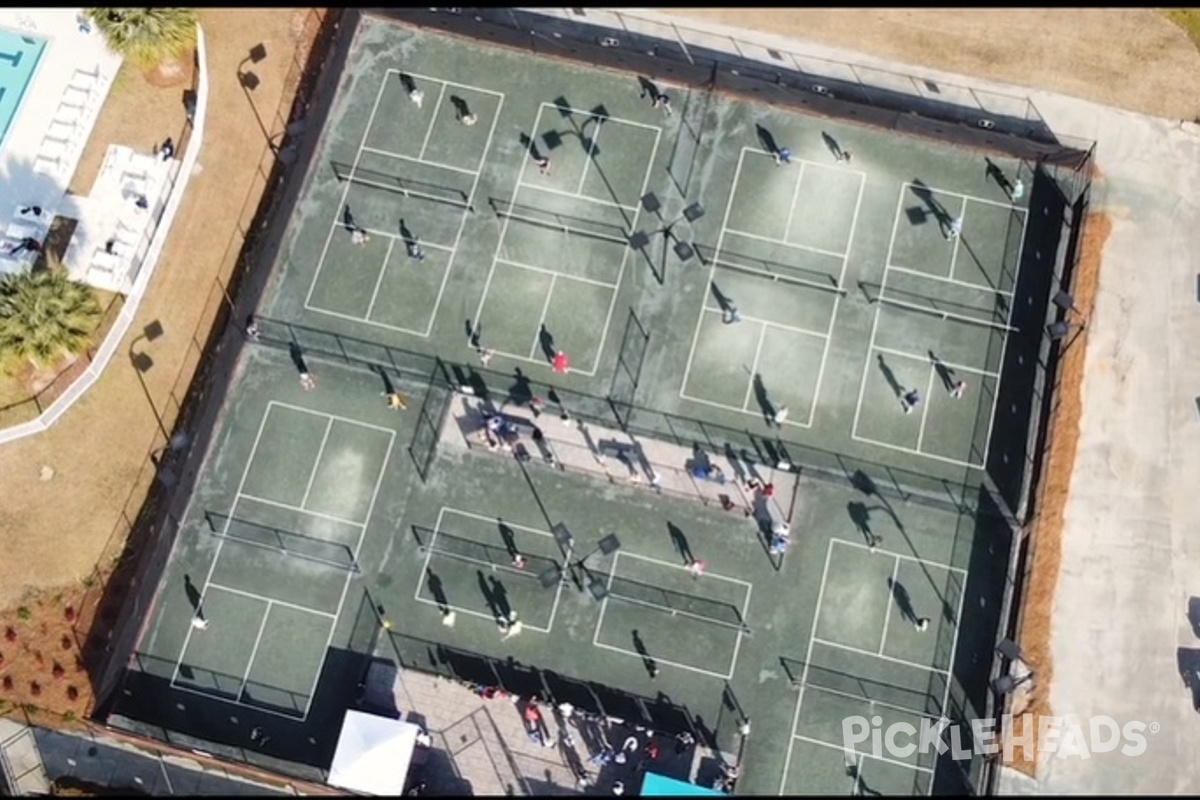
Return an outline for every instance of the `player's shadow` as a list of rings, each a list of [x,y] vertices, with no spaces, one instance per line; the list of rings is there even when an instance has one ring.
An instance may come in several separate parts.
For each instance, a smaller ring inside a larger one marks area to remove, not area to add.
[[[720,311],[724,314],[728,314],[734,306],[732,300],[725,294],[714,281],[710,281],[710,289],[712,294],[719,307]]]
[[[301,373],[308,373],[309,371],[302,348],[297,342],[291,342],[289,346],[289,355],[296,369]]]
[[[498,620],[507,617],[502,617],[500,607],[486,578],[482,570],[477,570],[477,580],[480,591],[489,610],[493,617]]]
[[[191,579],[190,574],[184,574],[184,585],[185,593],[195,615],[203,619],[202,600],[201,594]]]
[[[649,676],[653,679],[657,677],[658,673],[658,666],[656,660],[652,657],[641,636],[639,630],[635,629],[631,631],[632,642],[635,650],[641,658],[643,665]]]
[[[472,114],[471,113],[469,106],[465,99],[457,95],[451,95],[450,101],[455,110],[456,118],[460,122]]]
[[[342,216],[342,224],[345,230],[352,233],[360,228],[359,227],[349,205],[345,203]]]
[[[413,93],[417,88],[414,79],[409,75],[405,73],[400,73],[398,77],[403,88],[406,93]]]
[[[946,391],[952,391],[957,383],[957,379],[955,371],[949,367],[930,349],[928,354],[934,368]]]
[[[907,590],[900,582],[888,576],[887,584],[892,593],[898,609],[902,617],[907,621],[912,623],[916,623],[918,618],[912,603],[911,598]]]
[[[639,96],[641,98],[648,98],[653,102],[662,94],[658,86],[648,78],[644,76],[638,76],[639,85],[641,90]]]
[[[514,384],[509,388],[508,395],[508,399],[510,403],[519,406],[524,406],[530,403],[534,397],[531,383],[528,377],[524,373],[520,367],[514,369]]]
[[[894,395],[898,398],[902,397],[904,393],[904,388],[900,383],[892,370],[885,360],[884,356],[881,352],[877,357],[879,368]]]
[[[847,504],[847,512],[852,522],[869,546],[875,547],[882,538],[872,531],[870,525],[870,511],[866,505],[858,501],[852,501]]]
[[[910,188],[914,195],[924,204],[924,208],[909,209],[907,213],[911,224],[923,224],[926,215],[932,215],[938,223],[940,230],[944,236],[949,229],[951,222],[951,217],[942,204],[934,197],[931,189],[919,179],[914,179],[910,184]]]
[[[513,610],[508,598],[507,590],[502,581],[493,575],[489,578],[491,585],[491,595],[495,605],[495,609],[501,619],[508,620],[511,618]]]
[[[755,373],[753,377],[753,390],[755,397],[765,421],[768,425],[773,424],[777,409],[769,397],[767,389],[760,373]]]
[[[673,546],[682,558],[684,564],[691,564],[695,559],[688,540],[683,531],[673,523],[669,522],[667,524],[668,532]]]
[[[539,344],[546,359],[552,362],[557,352],[555,345],[555,341],[553,336],[544,323],[540,327],[538,336]]]
[[[416,239],[413,233],[406,223],[405,219],[400,218],[398,224],[399,233],[403,242],[407,249],[411,250],[417,243]]]
[[[432,567],[426,567],[427,585],[432,596],[440,612],[443,614],[449,613],[449,606],[443,582],[439,576],[433,572]]]
[[[985,173],[986,178],[993,180],[1002,191],[1011,196],[1012,188],[1012,184],[1004,173],[1002,169],[989,158],[985,157],[986,168]]]
[[[773,155],[779,153],[779,147],[777,142],[772,133],[761,124],[756,124],[755,129],[757,138],[761,146],[769,153]]]
[[[821,136],[824,143],[827,148],[834,157],[839,160],[844,156],[845,152],[836,139],[826,132],[822,131]]]
[[[544,157],[539,149],[535,140],[528,136],[525,132],[519,134],[519,140],[532,159],[539,161]]]
[[[395,387],[390,377],[382,366],[377,366],[373,369],[379,376],[383,384],[385,395],[390,395],[396,392]]]
[[[497,518],[498,531],[502,540],[507,553],[510,558],[515,558],[520,553],[516,543],[515,534],[514,530],[500,518]]]

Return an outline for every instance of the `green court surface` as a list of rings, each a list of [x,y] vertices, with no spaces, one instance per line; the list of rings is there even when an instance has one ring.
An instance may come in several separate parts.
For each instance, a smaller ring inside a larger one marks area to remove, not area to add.
[[[638,78],[410,29],[367,16],[357,34],[259,315],[274,334],[247,345],[138,653],[120,715],[243,748],[247,718],[276,728],[271,756],[321,768],[365,657],[373,653],[441,673],[466,656],[685,706],[696,730],[736,753],[738,718],[754,719],[738,793],[965,792],[981,765],[874,753],[867,741],[848,766],[841,720],[859,714],[912,724],[943,714],[957,722],[984,715],[1011,534],[1003,513],[1017,507],[1025,459],[1006,456],[1029,422],[1016,403],[997,416],[998,399],[1037,343],[1018,315],[1045,286],[1024,263],[1041,191],[1014,205],[985,173],[982,153],[796,113],[694,88],[668,86],[676,113],[666,117],[640,93]],[[420,409],[430,390],[412,375],[435,356],[479,394],[520,405],[515,386],[545,397],[553,387],[582,407],[607,409],[616,374],[634,360],[626,420],[641,437],[786,455],[801,471],[790,550],[777,565],[754,523],[734,513],[464,448],[452,424],[427,470],[421,459],[441,422]],[[283,343],[293,336],[318,386],[306,393]],[[381,396],[392,385],[408,397],[408,411],[389,411]],[[560,349],[570,355],[571,372],[555,376],[549,361]],[[831,158],[827,137],[855,153],[849,164]],[[793,163],[776,164],[767,143],[792,148]],[[643,332],[644,353],[631,357],[629,325]],[[1026,175],[1018,161],[991,156],[1009,176]],[[500,621],[515,612],[522,628],[506,637]],[[176,693],[203,714],[170,711]],[[906,414],[900,398],[915,388],[922,400]],[[614,553],[596,550],[610,533],[622,543]],[[811,466],[843,474],[845,481],[814,477]],[[574,536],[568,547],[553,536],[559,522]],[[707,562],[703,576],[686,569],[692,557]],[[483,370],[471,343],[492,354]]]

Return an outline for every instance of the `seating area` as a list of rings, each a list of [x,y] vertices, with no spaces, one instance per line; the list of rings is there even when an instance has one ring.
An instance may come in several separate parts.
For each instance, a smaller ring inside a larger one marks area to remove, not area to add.
[[[87,197],[67,196],[59,213],[76,219],[78,223],[66,253],[65,262],[72,278],[108,291],[128,292],[136,275],[136,268],[145,254],[154,230],[152,223],[158,217],[180,164],[172,155],[138,153],[125,146],[110,145],[93,189]]]
[[[120,65],[120,58],[108,50],[99,34],[79,25],[77,9],[0,9],[0,37],[14,60],[0,65],[0,97],[13,98],[0,105],[4,132],[0,152],[4,179],[0,181],[0,275],[29,268],[36,260],[56,215],[70,216],[81,199],[66,193]]]

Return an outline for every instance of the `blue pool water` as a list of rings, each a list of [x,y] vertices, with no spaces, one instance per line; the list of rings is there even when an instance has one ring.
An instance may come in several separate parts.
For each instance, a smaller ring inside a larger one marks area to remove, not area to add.
[[[46,46],[46,40],[36,37],[0,28],[0,145],[1,147],[13,122]]]

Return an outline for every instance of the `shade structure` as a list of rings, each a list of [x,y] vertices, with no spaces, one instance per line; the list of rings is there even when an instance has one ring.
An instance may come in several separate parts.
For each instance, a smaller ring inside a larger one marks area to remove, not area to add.
[[[349,709],[345,716],[327,781],[329,785],[365,794],[384,796],[398,796],[403,794],[416,741],[420,728],[412,723]]]
[[[726,793],[669,777],[652,772],[645,772],[640,794],[642,796],[727,796]]]

